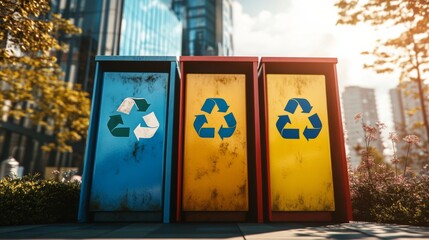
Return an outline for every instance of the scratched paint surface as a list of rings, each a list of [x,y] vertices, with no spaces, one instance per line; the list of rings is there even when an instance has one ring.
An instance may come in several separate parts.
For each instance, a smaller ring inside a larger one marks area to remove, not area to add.
[[[162,209],[162,200],[164,145],[166,114],[168,73],[135,73],[105,72],[103,81],[98,130],[94,163],[94,169],[90,197],[90,211],[158,211]],[[160,124],[154,135],[150,138],[137,140],[134,130],[137,126],[147,127],[143,117],[152,113],[155,115]],[[119,137],[113,136],[108,127],[108,123],[112,115],[121,115],[123,123],[116,127],[129,127],[129,137]],[[129,97],[143,98],[151,105],[144,111],[138,111],[137,106],[130,103]],[[119,109],[124,100],[124,105]],[[122,113],[129,111],[129,114]]]
[[[331,163],[330,144],[329,135],[325,81],[325,75],[289,75],[267,74],[267,83],[268,117],[271,197],[272,211],[335,211]],[[277,124],[279,116],[288,115],[290,122],[285,125],[284,129],[299,129],[299,139],[284,138],[279,132]],[[303,134],[305,128],[313,128],[308,116],[318,113],[322,127],[317,137],[308,139]],[[299,104],[293,114],[284,110],[288,101],[294,98],[306,99],[312,106],[311,111],[304,112]]]
[[[245,76],[240,74],[233,75],[229,74],[186,74],[186,101],[184,147],[183,194],[183,211],[248,211],[248,203],[247,150],[245,84]],[[207,122],[202,127],[207,128],[216,128],[215,135],[209,138],[200,137],[194,126],[196,115],[206,114]],[[201,110],[207,98],[222,98],[229,106],[228,111],[220,112],[217,105],[209,115]],[[229,113],[233,113],[236,121],[236,129],[230,137],[221,138],[218,133],[219,127],[227,125],[224,116]]]

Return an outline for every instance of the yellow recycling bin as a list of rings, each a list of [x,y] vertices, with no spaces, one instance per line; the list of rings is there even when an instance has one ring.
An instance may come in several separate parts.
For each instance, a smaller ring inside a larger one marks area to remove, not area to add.
[[[260,79],[263,97],[264,121],[265,156],[266,182],[266,201],[267,217],[269,221],[330,221],[343,222],[351,220],[351,209],[341,116],[335,67],[336,59],[324,58],[262,58],[260,68]]]
[[[255,104],[258,101],[256,75],[257,58],[193,57],[182,57],[180,65],[182,74],[181,95],[181,114],[179,126],[179,167],[177,211],[178,221],[262,221],[261,174],[256,175],[260,170],[260,159],[254,151],[260,148],[255,136],[256,125],[254,120]]]

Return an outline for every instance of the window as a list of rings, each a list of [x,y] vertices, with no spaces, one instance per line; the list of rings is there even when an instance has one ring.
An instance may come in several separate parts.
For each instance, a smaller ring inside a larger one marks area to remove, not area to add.
[[[205,15],[206,12],[205,9],[201,8],[197,8],[199,9],[191,9],[188,11],[188,15],[189,17],[193,17],[198,16]]]
[[[189,28],[204,27],[206,24],[205,19],[203,18],[194,18],[189,20]]]
[[[188,2],[188,7],[193,7],[204,6],[205,4],[205,0],[191,0],[189,1]]]

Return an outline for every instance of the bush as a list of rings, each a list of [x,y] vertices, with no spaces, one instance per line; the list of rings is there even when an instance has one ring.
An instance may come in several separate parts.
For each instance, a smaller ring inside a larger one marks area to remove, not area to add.
[[[410,170],[407,164],[409,159],[409,154],[411,147],[419,142],[419,138],[414,135],[405,136],[403,140],[408,144],[408,148],[406,156],[403,162],[404,165],[402,171],[398,174],[398,166],[401,162],[396,155],[395,147],[399,139],[396,133],[390,133],[388,138],[392,141],[393,149],[393,153],[392,166],[382,161],[380,162],[375,161],[373,150],[370,145],[371,142],[377,140],[377,135],[385,126],[381,123],[376,123],[375,127],[365,123],[361,117],[363,115],[359,114],[354,118],[361,121],[363,132],[363,138],[365,142],[364,148],[360,153],[362,158],[362,162],[358,168],[354,170],[349,170],[350,186],[353,215],[353,219],[359,221],[365,221],[389,223],[406,224],[429,226],[429,165],[424,166],[420,172],[416,173]]]
[[[352,202],[353,215],[353,219],[359,221],[367,221],[389,223],[405,224],[422,225],[429,226],[429,187],[429,178],[428,171],[420,175],[396,176],[392,170],[386,167],[378,166],[384,171],[375,171],[372,175],[372,179],[368,178],[367,172],[358,170],[350,173],[350,186]]]
[[[77,182],[60,182],[52,180],[42,180],[38,179],[38,175],[29,175],[21,178],[13,179],[8,177],[0,180],[0,225],[27,224],[57,223],[60,222],[75,222],[77,219],[78,206],[80,190],[80,184]]]

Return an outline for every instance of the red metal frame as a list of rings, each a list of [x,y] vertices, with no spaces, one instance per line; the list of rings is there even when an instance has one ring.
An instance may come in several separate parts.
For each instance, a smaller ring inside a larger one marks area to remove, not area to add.
[[[179,106],[179,114],[178,145],[178,160],[177,165],[177,185],[176,204],[177,202],[176,211],[176,221],[179,222],[181,221],[181,212],[182,184],[182,180],[183,166],[182,164],[183,148],[179,146],[183,146],[184,124],[184,102],[185,98],[184,97],[185,87],[183,77],[180,82],[179,97],[180,95]],[[183,62],[180,62],[179,67],[180,65],[180,76],[183,76]]]
[[[259,223],[263,223],[263,206],[261,158],[260,123],[259,119],[260,115],[259,105],[258,82],[257,73],[258,57],[219,57],[205,56],[201,57],[191,56],[183,56],[179,58],[181,78],[180,87],[180,94],[178,143],[177,182],[177,194],[176,221],[183,221],[182,206],[182,190],[183,168],[184,125],[185,103],[186,75],[188,72],[197,73],[246,73],[246,92],[253,95],[252,101],[253,109],[254,137],[253,141],[254,147],[254,152],[249,152],[249,154],[254,155],[254,166],[248,166],[254,168],[255,176],[249,176],[249,178],[256,177],[255,186],[249,186],[249,188],[253,188],[256,196],[256,202],[253,206],[249,206],[249,213],[253,210],[254,219]],[[213,220],[209,217],[202,216],[199,220],[208,221]],[[225,216],[229,213],[219,213],[219,216]],[[194,214],[187,219],[193,220]],[[247,80],[248,76],[252,77],[251,81]],[[249,86],[253,92],[247,91]],[[252,70],[249,72],[249,65]],[[249,189],[249,199],[251,192]],[[202,212],[203,215],[208,213]],[[250,82],[250,86],[247,85]]]
[[[254,104],[254,117],[255,125],[254,123],[255,133],[255,138],[254,138],[256,149],[255,147],[256,163],[256,177],[257,205],[257,219],[258,223],[263,223],[263,205],[262,182],[262,174],[261,151],[261,146],[260,123],[259,116],[260,118],[259,97],[257,71],[257,62],[253,62],[253,75],[255,76],[253,80],[253,90],[254,98],[253,96]]]
[[[341,112],[336,68],[337,58],[292,58],[270,57],[261,59],[259,80],[262,81],[264,117],[264,129],[268,129],[267,97],[266,74],[272,73],[289,74],[323,74],[326,78],[326,91],[328,107],[332,168],[334,187],[334,194],[336,209],[333,213],[329,212],[273,212],[271,204],[270,173],[269,169],[270,163],[269,151],[265,150],[265,155],[266,159],[265,163],[266,185],[266,203],[269,221],[323,221],[346,222],[350,221],[352,217],[351,203],[347,167]],[[264,139],[268,139],[268,131],[265,131]],[[267,150],[269,146],[268,140],[264,143]]]

